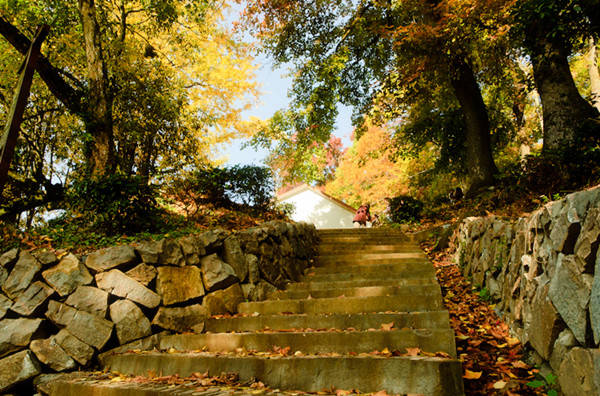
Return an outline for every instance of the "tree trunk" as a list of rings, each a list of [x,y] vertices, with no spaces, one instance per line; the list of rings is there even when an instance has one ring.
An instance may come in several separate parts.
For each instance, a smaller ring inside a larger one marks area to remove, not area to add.
[[[600,73],[598,68],[596,46],[595,40],[592,36],[589,40],[589,50],[587,55],[588,59],[588,66],[590,82],[591,94],[592,103],[597,110],[600,111]]]
[[[86,147],[88,164],[88,172],[93,176],[98,176],[114,171],[114,143],[112,119],[112,98],[109,92],[106,66],[104,62],[100,38],[99,26],[96,17],[94,0],[79,0],[78,4],[83,31],[87,65],[87,73],[89,88],[86,113],[84,119],[87,131],[93,137]]]
[[[489,119],[479,86],[476,80],[471,66],[463,60],[457,60],[453,63],[452,78],[451,82],[465,119],[466,127],[466,149],[467,163],[470,181],[470,185],[467,193],[471,194],[481,187],[493,184],[494,176],[497,170],[492,156]]]
[[[575,146],[577,136],[580,131],[582,124],[585,120],[596,116],[597,112],[579,93],[574,82],[567,59],[568,51],[541,34],[536,41],[536,48],[531,58],[535,83],[542,102],[544,151],[561,151]]]

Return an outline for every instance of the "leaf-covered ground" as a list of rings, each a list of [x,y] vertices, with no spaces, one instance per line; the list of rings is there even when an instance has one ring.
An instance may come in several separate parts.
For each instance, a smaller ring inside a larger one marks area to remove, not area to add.
[[[494,312],[494,305],[487,302],[477,294],[471,283],[462,276],[459,269],[453,262],[450,249],[440,252],[433,252],[433,242],[426,242],[422,246],[434,263],[438,280],[441,286],[444,303],[449,312],[451,324],[456,336],[457,353],[463,362],[465,392],[467,396],[472,395],[556,395],[556,391],[552,389],[555,378],[551,375],[543,378],[538,370],[524,362],[526,353],[518,339],[511,337],[507,324]]]

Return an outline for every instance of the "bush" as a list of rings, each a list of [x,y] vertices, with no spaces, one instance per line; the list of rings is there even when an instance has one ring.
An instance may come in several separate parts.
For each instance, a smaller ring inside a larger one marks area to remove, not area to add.
[[[70,212],[101,232],[109,234],[124,233],[130,233],[142,231],[150,231],[156,228],[159,212],[157,201],[158,192],[156,187],[147,183],[144,179],[139,177],[119,174],[114,174],[100,178],[78,180],[71,185],[67,192],[67,204]]]
[[[415,198],[406,195],[402,195],[392,198],[390,201],[390,209],[389,211],[392,222],[397,223],[403,223],[416,221],[420,219],[423,208],[423,203]]]

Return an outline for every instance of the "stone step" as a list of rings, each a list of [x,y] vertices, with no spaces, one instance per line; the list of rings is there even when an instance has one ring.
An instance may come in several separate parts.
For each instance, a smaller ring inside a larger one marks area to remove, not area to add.
[[[80,396],[84,395],[103,396],[241,396],[251,394],[259,394],[265,396],[299,395],[292,391],[285,391],[255,388],[244,386],[223,385],[206,387],[202,385],[202,379],[194,376],[182,381],[182,384],[170,384],[166,381],[155,381],[151,378],[140,379],[140,377],[121,378],[117,377],[109,378],[110,376],[104,374],[77,372],[77,373],[53,375],[52,379],[46,383],[38,386],[38,390],[48,396]]]
[[[404,252],[409,253],[418,252],[422,252],[419,246],[413,244],[405,245],[390,243],[361,243],[351,242],[347,243],[339,242],[329,244],[327,243],[322,243],[317,246],[317,250],[319,254],[343,254],[351,252],[358,252],[362,251],[375,253],[380,252]]]
[[[408,270],[391,272],[393,271],[383,271],[379,273],[375,272],[359,273],[332,273],[308,275],[302,277],[300,281],[307,282],[336,282],[341,281],[364,280],[378,279],[379,280],[395,280],[411,278],[418,278],[435,277],[435,269],[430,265],[428,266],[423,266],[420,268],[411,268]]]
[[[417,347],[426,352],[442,352],[455,356],[454,332],[450,329],[414,329],[351,331],[343,330],[336,331],[284,332],[269,331],[265,332],[227,333],[179,334],[162,337],[160,341],[160,350],[167,350],[174,349],[180,351],[233,352],[241,348],[247,351],[255,351],[264,352],[273,351],[275,347],[285,348],[289,346],[291,355],[298,351],[305,354],[318,354],[337,353],[341,354],[356,353],[366,353],[385,350],[405,352],[407,348]]]
[[[329,274],[354,273],[364,275],[376,273],[383,274],[408,274],[414,272],[419,272],[425,269],[432,269],[433,267],[430,261],[424,260],[409,260],[400,262],[397,261],[393,263],[384,263],[367,265],[347,264],[338,263],[327,265],[318,265],[314,267],[307,268],[305,271],[305,276]]]
[[[427,276],[401,279],[365,279],[345,281],[339,281],[332,285],[332,282],[316,282],[312,281],[288,283],[286,286],[286,290],[293,291],[310,291],[331,289],[332,287],[339,288],[367,287],[374,286],[392,286],[413,286],[431,284],[437,284],[436,276],[431,275]]]
[[[347,314],[305,314],[283,315],[266,315],[226,318],[210,318],[205,323],[205,330],[213,333],[226,332],[243,332],[267,329],[277,330],[298,329],[329,329],[334,328],[343,330],[352,328],[358,330],[379,329],[383,325],[393,323],[393,327],[398,329],[407,328],[436,328],[440,329],[449,328],[449,316],[447,311],[429,311],[427,312],[395,313],[369,313]]]
[[[435,283],[425,285],[409,286],[374,286],[347,288],[333,288],[321,290],[307,291],[309,290],[292,290],[278,291],[270,295],[268,299],[275,300],[297,299],[316,298],[329,298],[342,296],[351,297],[392,296],[390,295],[399,296],[416,293],[419,294],[426,294],[432,297],[441,298],[441,293],[439,285]]]
[[[353,261],[383,259],[397,259],[401,260],[412,259],[427,259],[427,256],[420,250],[415,250],[411,252],[397,252],[393,251],[385,252],[375,252],[377,253],[360,251],[347,253],[347,251],[343,254],[320,254],[314,258],[318,261]]]
[[[375,245],[406,244],[406,246],[416,246],[414,243],[404,239],[392,236],[375,236],[371,237],[349,236],[331,236],[333,237],[321,238],[320,242],[324,245],[341,244],[353,245],[353,246],[362,244],[367,245]]]
[[[105,369],[131,375],[146,375],[151,372],[161,375],[170,375],[189,376],[193,373],[208,371],[210,375],[219,374],[223,372],[237,372],[242,382],[256,378],[272,388],[287,389],[299,389],[303,391],[316,392],[326,389],[358,389],[362,392],[377,392],[383,390],[393,394],[420,394],[436,396],[459,396],[464,394],[462,379],[462,366],[459,360],[431,357],[393,357],[349,356],[313,356],[297,357],[213,355],[200,353],[137,353],[107,356],[102,362]]]
[[[400,299],[395,296],[358,297],[299,299],[287,300],[269,300],[258,302],[249,302],[241,303],[238,307],[239,312],[251,314],[258,312],[260,314],[299,313],[352,313],[375,312],[407,312],[437,310],[442,309],[442,302],[440,298],[431,298],[425,294],[419,294],[413,293]]]

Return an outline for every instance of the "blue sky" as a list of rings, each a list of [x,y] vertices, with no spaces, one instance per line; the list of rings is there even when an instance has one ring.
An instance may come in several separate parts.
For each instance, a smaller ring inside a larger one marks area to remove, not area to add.
[[[263,119],[270,118],[276,111],[284,108],[289,104],[290,100],[287,95],[288,91],[292,84],[292,80],[286,76],[288,71],[284,69],[273,69],[273,64],[272,60],[264,56],[260,56],[256,58],[256,65],[259,66],[256,74],[257,80],[261,86],[260,90],[262,94],[258,103],[254,108],[244,112],[244,117],[247,119],[253,116]],[[222,150],[223,155],[228,158],[227,165],[233,165],[237,164],[246,165],[250,164],[257,165],[261,165],[268,153],[264,150],[256,151],[250,147],[242,149],[243,140],[236,140],[232,144],[224,146]],[[351,120],[351,109],[346,107],[340,106],[340,113],[336,121],[336,130],[333,134],[343,139],[341,140],[346,148],[351,144],[350,135],[352,131]],[[226,23],[233,21],[238,12],[235,6],[233,10],[226,18]]]

